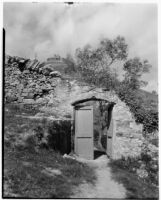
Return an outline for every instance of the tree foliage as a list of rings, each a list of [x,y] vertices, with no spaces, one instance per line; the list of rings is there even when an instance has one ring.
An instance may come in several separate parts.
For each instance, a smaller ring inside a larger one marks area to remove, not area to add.
[[[125,72],[125,77],[124,82],[129,85],[132,89],[138,89],[142,86],[144,86],[148,84],[147,82],[141,80],[142,75],[149,72],[149,71],[151,67],[151,66],[148,62],[147,60],[141,61],[140,58],[135,57],[135,58],[127,60],[124,65],[123,68],[126,73]]]
[[[157,130],[158,130],[158,112],[149,105],[149,101],[148,101],[140,96],[139,94],[138,96],[138,89],[134,89],[124,82],[122,82],[116,91],[121,100],[125,102],[130,109],[130,110],[133,114],[137,123],[139,123],[143,124],[143,131],[145,135],[149,133],[151,133]]]
[[[134,58],[126,61],[123,68],[125,70],[125,74],[124,79],[117,89],[117,93],[121,99],[122,100],[127,104],[134,116],[137,123],[142,123],[143,125],[143,129],[144,133],[151,133],[156,130],[158,130],[158,113],[154,108],[154,106],[151,106],[150,100],[145,98],[143,95],[139,95],[139,91],[140,87],[147,84],[147,82],[142,81],[142,75],[149,72],[151,66],[147,60],[141,61],[141,59],[139,58]]]
[[[152,93],[154,95],[158,95],[157,92],[158,91],[153,90]]]
[[[113,40],[106,39],[102,39],[99,44],[97,48],[93,48],[89,45],[87,45],[81,49],[80,48],[76,50],[76,58],[77,68],[84,80],[89,83],[93,84],[100,87],[104,87],[108,90],[115,90],[121,100],[125,102],[129,106],[130,110],[133,114],[137,123],[142,123],[144,127],[144,132],[150,133],[158,129],[158,113],[149,103],[144,97],[138,94],[140,87],[144,86],[148,83],[142,80],[142,76],[150,70],[151,66],[147,60],[142,60],[136,57],[128,60],[126,60],[128,55],[128,47],[126,43],[124,38],[119,36]],[[112,67],[114,63],[120,61],[124,61],[123,70],[125,71],[124,80],[120,82],[117,77],[118,77],[116,70]]]
[[[66,58],[63,59],[63,61],[67,64],[67,68],[65,69],[65,73],[71,73],[76,72],[75,62],[71,54],[67,54]]]
[[[124,38],[119,36],[116,39],[112,40],[106,39],[102,39],[99,44],[97,48],[93,49],[90,45],[86,45],[83,49],[77,49],[76,52],[77,64],[78,68],[82,75],[85,80],[85,81],[89,82],[98,86],[105,86],[109,88],[114,87],[115,83],[116,85],[117,74],[115,70],[111,68],[112,64],[117,61],[125,60],[127,57],[127,45]]]

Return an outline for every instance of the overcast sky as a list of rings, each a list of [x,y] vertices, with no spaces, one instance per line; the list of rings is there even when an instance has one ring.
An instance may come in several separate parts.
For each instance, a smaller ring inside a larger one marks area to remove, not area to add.
[[[81,47],[87,44],[96,45],[102,37],[106,37],[112,39],[119,35],[124,36],[129,48],[129,58],[137,56],[141,57],[143,59],[148,59],[152,66],[151,72],[144,77],[144,79],[150,81],[146,89],[150,91],[157,90],[157,81],[158,73],[157,52],[157,4],[134,4],[84,3],[76,3],[71,6],[61,3],[4,3],[4,26],[6,30],[6,53],[10,55],[16,55],[28,58],[34,58],[36,52],[38,59],[43,60],[55,54],[59,54],[64,57],[68,52],[73,54],[76,48]],[[120,70],[120,63],[117,64]]]

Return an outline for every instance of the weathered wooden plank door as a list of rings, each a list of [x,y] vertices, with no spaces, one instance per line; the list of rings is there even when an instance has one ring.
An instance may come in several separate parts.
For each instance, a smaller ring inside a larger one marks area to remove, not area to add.
[[[87,106],[85,107],[80,108],[76,110],[75,111],[75,153],[79,156],[83,158],[89,159],[93,159],[94,158],[93,141],[93,107],[91,106]]]
[[[112,158],[113,158],[113,143],[115,135],[115,126],[112,114],[113,107],[112,107],[108,110],[109,114],[109,124],[110,122],[109,127],[107,133],[107,152],[106,152],[109,157]]]
[[[111,121],[109,129],[107,135],[107,154],[111,159],[113,155],[113,119],[111,119]]]

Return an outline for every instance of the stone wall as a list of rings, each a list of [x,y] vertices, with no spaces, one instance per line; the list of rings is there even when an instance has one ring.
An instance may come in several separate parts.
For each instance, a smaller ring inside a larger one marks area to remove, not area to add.
[[[36,60],[27,60],[17,57],[7,57],[5,61],[5,101],[8,102],[13,102],[30,104],[37,103],[45,103],[43,97],[53,93],[55,88],[59,82],[61,78],[61,76],[60,72],[54,71],[51,65],[46,65]]]
[[[142,125],[135,124],[135,120],[132,115],[125,103],[120,100],[116,94],[112,91],[105,92],[100,88],[92,88],[75,80],[69,80],[62,78],[60,73],[53,71],[52,66],[48,64],[42,63],[36,60],[28,60],[17,57],[6,57],[5,64],[5,101],[15,103],[32,104],[41,105],[38,109],[42,112],[37,114],[37,116],[42,116],[46,115],[52,118],[55,116],[60,119],[66,118],[66,116],[72,116],[73,110],[71,103],[77,100],[84,98],[89,98],[93,96],[100,98],[104,98],[116,103],[113,110],[113,116],[115,123],[115,127],[116,133],[113,144],[114,150],[114,158],[119,158],[122,156],[135,156],[140,154],[141,150],[142,140],[143,142],[142,133]]]
[[[74,81],[70,81],[68,86],[65,82],[61,81],[59,85],[56,87],[55,94],[56,98],[59,102],[57,108],[57,112],[62,113],[68,113],[72,115],[73,107],[72,109],[71,103],[77,100],[88,98],[94,96],[98,98],[104,98],[116,103],[116,104],[113,109],[113,116],[115,124],[115,135],[113,145],[114,155],[114,159],[120,158],[122,156],[134,156],[134,157],[140,154],[141,150],[141,146],[143,141],[142,132],[142,124],[136,124],[134,118],[129,109],[124,102],[121,101],[116,94],[112,91],[108,92],[104,92],[101,88],[96,88],[92,90],[91,89],[91,88],[87,86],[83,86],[79,81],[73,80]],[[55,109],[56,108],[50,108],[50,112],[52,113],[52,109],[53,109],[53,113]]]

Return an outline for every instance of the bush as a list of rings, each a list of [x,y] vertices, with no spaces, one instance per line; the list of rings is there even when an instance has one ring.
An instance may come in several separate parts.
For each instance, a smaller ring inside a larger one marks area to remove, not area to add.
[[[48,134],[47,139],[49,147],[57,151],[60,151],[62,154],[67,153],[67,154],[71,152],[71,121],[69,120],[61,120],[59,121],[54,121],[49,124],[48,130]]]
[[[18,137],[17,138],[15,144],[16,148],[18,148],[20,150],[27,149],[32,152],[37,151],[38,151],[39,148],[48,148],[47,139],[47,135],[48,135],[46,131],[47,127],[47,123],[46,120],[43,120],[42,123],[32,130],[30,130],[27,132],[22,134]]]
[[[129,108],[135,118],[136,123],[140,123],[143,124],[143,132],[145,137],[146,135],[146,134],[154,132],[154,131],[158,130],[158,112],[151,107],[150,107],[149,103],[146,98],[142,98],[142,97],[138,95],[138,90],[132,90],[129,86],[124,83],[123,83],[117,88],[116,92],[121,100],[124,101]]]
[[[24,141],[25,143],[25,148],[26,148],[31,151],[35,151],[35,149],[37,145],[37,140],[34,134],[30,134],[32,135],[27,135],[27,136]]]
[[[23,150],[27,149],[31,152],[34,152],[36,147],[37,147],[37,140],[35,135],[34,132],[28,131],[30,132],[23,133],[25,134],[18,136],[20,137],[17,137],[14,143],[14,147],[19,150]]]
[[[158,148],[155,146],[151,144],[147,141],[144,141],[143,146],[142,144],[142,148],[141,159],[145,166],[145,170],[148,172],[148,176],[147,179],[151,181],[153,184],[158,185],[158,169],[159,171],[158,164]]]
[[[139,157],[127,157],[121,156],[123,157],[117,160],[112,161],[113,163],[114,164],[119,167],[119,168],[128,170],[132,172],[136,171],[134,172],[136,172],[137,168],[139,168],[141,164],[141,162],[138,162],[142,159]]]
[[[140,156],[134,157],[123,157],[117,160],[113,160],[112,163],[113,164],[121,169],[124,169],[130,172],[132,172],[136,174],[146,182],[149,183],[149,182],[155,185],[158,185],[158,151],[156,147],[152,145],[147,141],[144,141],[143,145],[142,143],[142,151]]]

